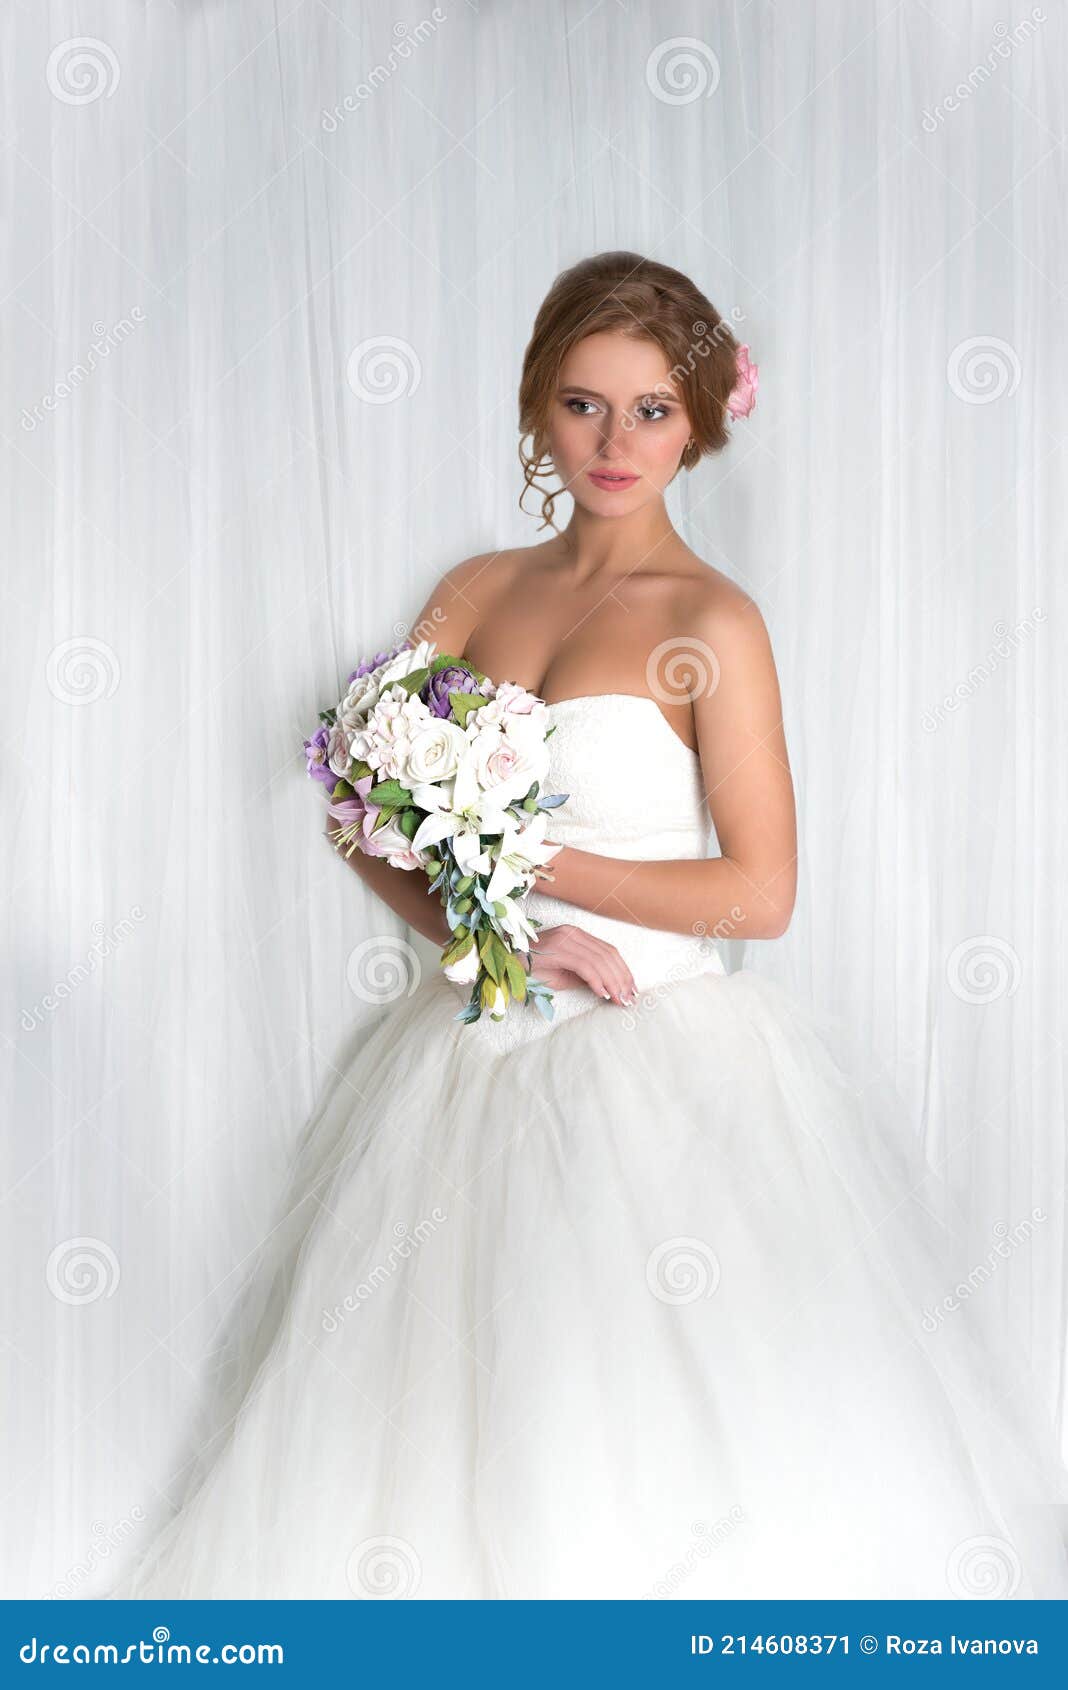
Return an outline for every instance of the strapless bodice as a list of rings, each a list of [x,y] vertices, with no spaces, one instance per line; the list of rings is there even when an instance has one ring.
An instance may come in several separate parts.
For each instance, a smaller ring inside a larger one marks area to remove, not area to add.
[[[553,731],[548,740],[550,771],[545,792],[568,794],[567,802],[551,812],[549,838],[603,856],[639,861],[706,857],[712,832],[699,757],[676,734],[654,699],[642,695],[603,693],[550,702],[546,707]],[[715,941],[698,926],[691,935],[655,929],[605,916],[535,890],[527,897],[527,912],[544,927],[571,923],[616,946],[630,967],[641,997],[632,1011],[613,1005],[616,1014],[637,1013],[670,983],[708,972],[726,972]],[[478,1024],[499,1048],[507,1048],[603,1001],[587,988],[554,991],[554,1021],[546,1024],[532,1007],[512,1006],[500,1024],[483,1015]],[[533,974],[537,977],[537,946],[533,949]]]

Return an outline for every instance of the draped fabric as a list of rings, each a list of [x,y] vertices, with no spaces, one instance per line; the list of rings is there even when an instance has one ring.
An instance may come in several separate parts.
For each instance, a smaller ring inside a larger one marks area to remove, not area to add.
[[[995,1306],[1030,1354],[1044,1411],[1065,1433],[1064,776],[1065,476],[1065,17],[982,4],[827,0],[808,5],[489,0],[410,13],[342,0],[52,3],[3,10],[3,473],[7,820],[4,1042],[5,1595],[93,1595],[105,1564],[160,1507],[188,1451],[209,1343],[267,1230],[296,1147],[364,1023],[434,958],[331,852],[300,747],[358,659],[399,639],[439,573],[471,553],[545,538],[517,506],[516,385],[535,310],[557,271],[595,250],[630,248],[686,270],[735,323],[761,369],[760,402],[724,452],[672,486],[671,511],[694,550],[745,585],[765,614],[777,656],[800,815],[799,905],[784,939],[728,951],[837,1019],[898,1090],[908,1130],[947,1179],[974,1241],[975,1271],[956,1294]]]

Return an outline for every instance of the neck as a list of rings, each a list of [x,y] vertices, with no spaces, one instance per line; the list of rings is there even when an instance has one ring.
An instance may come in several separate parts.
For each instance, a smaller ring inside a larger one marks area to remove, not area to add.
[[[679,539],[661,496],[622,517],[601,516],[576,503],[570,520],[560,539],[562,555],[569,565],[576,584],[595,578],[622,577],[656,568],[664,546]]]

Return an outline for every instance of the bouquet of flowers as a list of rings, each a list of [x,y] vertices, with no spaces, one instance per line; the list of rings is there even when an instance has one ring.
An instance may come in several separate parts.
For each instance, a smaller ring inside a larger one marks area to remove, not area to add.
[[[502,1019],[511,1000],[533,1004],[547,1020],[553,1017],[551,989],[529,976],[529,950],[540,924],[525,913],[523,903],[541,868],[560,848],[546,843],[547,814],[565,801],[568,794],[546,794],[548,727],[544,702],[516,684],[495,684],[463,658],[435,654],[434,642],[405,643],[358,665],[338,705],[319,712],[321,727],[304,743],[310,776],[330,791],[329,813],[344,826],[335,836],[335,848],[383,857],[396,869],[423,871],[440,897],[452,935],[442,951],[441,963],[448,978],[472,986],[471,997],[456,1019],[472,1023],[485,1011],[496,1021]]]

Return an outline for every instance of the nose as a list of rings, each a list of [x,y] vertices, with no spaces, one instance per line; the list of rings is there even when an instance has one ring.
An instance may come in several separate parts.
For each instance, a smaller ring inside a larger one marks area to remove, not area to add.
[[[607,422],[602,430],[602,438],[599,457],[603,459],[621,460],[626,458],[629,444],[629,432],[625,425],[624,415],[618,412],[612,422]]]

